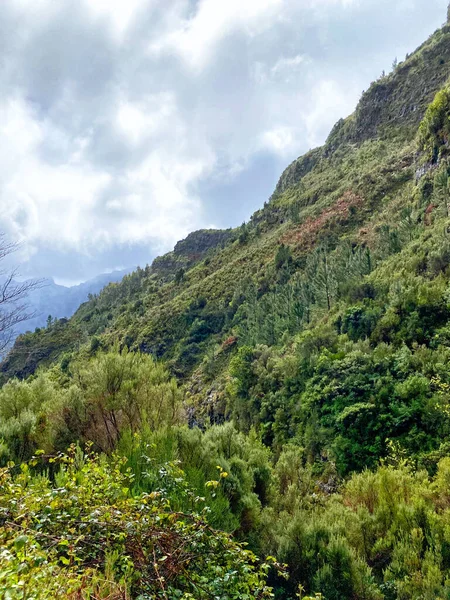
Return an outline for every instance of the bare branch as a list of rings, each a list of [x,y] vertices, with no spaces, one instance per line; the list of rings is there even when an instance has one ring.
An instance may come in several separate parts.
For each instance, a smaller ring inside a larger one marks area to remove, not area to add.
[[[18,280],[18,273],[17,269],[8,270],[4,269],[0,269],[0,352],[3,352],[11,343],[15,336],[14,328],[19,324],[34,317],[36,312],[30,310],[26,300],[29,293],[44,286],[45,284],[44,280],[29,280],[22,282]],[[0,233],[0,262],[13,253],[20,249],[20,244],[9,242],[4,233]]]
[[[5,257],[10,255],[16,252],[20,249],[20,244],[11,242],[8,241],[4,233],[0,233],[0,260],[4,259]]]

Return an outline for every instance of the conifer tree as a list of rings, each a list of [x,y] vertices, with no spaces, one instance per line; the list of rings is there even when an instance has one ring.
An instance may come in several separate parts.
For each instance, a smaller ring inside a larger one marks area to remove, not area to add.
[[[180,268],[176,273],[175,278],[175,282],[178,286],[180,284],[184,281],[185,275],[185,270],[182,268]]]
[[[319,304],[325,305],[328,311],[331,310],[332,302],[335,296],[337,289],[337,283],[334,266],[326,247],[324,246],[318,248],[314,254],[312,254],[308,262],[307,269],[312,288]]]
[[[449,213],[450,179],[448,175],[447,165],[444,164],[443,168],[440,169],[436,174],[434,178],[434,191],[433,195],[435,200],[438,204],[443,206],[445,216],[448,217]]]

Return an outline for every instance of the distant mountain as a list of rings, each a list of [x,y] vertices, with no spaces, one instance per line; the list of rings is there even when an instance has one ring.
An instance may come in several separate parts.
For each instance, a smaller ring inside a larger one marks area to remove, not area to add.
[[[89,293],[99,292],[104,284],[124,274],[109,274],[71,289],[51,284],[31,295],[31,303],[40,316],[23,325],[32,333],[20,336],[0,366],[0,382],[13,377],[25,378],[87,344],[108,347],[114,341],[167,362],[173,373],[189,386],[192,402],[201,405],[197,412],[214,410],[218,421],[226,419],[235,400],[224,401],[235,366],[232,360],[239,349],[258,348],[247,360],[257,363],[260,345],[281,353],[297,346],[299,336],[321,340],[316,344],[334,355],[337,347],[333,336],[341,335],[347,353],[346,340],[370,339],[373,349],[379,344],[405,343],[408,347],[450,339],[450,306],[448,289],[433,308],[426,300],[439,295],[433,285],[450,285],[450,201],[450,22],[436,32],[388,74],[383,74],[364,92],[353,114],[337,122],[324,145],[298,158],[284,170],[271,198],[239,229],[194,231],[145,269],[137,269],[86,302]],[[240,415],[247,427],[268,420],[269,409],[256,403],[265,416]],[[395,304],[401,288],[409,291],[403,309]],[[278,424],[267,423],[267,438],[273,441]],[[282,405],[287,422],[299,416]],[[49,314],[61,320],[35,331],[45,323]],[[439,332],[447,318],[448,305],[449,329]],[[324,338],[322,327],[333,328]],[[250,398],[259,398],[262,391],[255,391]],[[357,460],[349,454],[344,460]]]
[[[60,319],[19,337],[0,365],[0,466],[8,463],[9,455],[29,458],[41,447],[47,455],[63,452],[69,443],[91,441],[100,452],[117,447],[129,464],[138,491],[164,491],[145,495],[157,523],[144,516],[133,521],[131,498],[119,479],[111,494],[100,469],[109,462],[93,462],[95,484],[85,461],[79,479],[72,478],[47,510],[46,483],[27,474],[27,486],[7,484],[2,505],[11,505],[6,526],[8,569],[21,564],[18,553],[35,547],[32,527],[38,523],[39,550],[61,570],[68,537],[80,571],[88,563],[105,569],[101,550],[96,564],[75,531],[79,524],[88,526],[93,513],[84,485],[97,485],[93,499],[101,503],[100,516],[89,531],[98,547],[114,549],[112,527],[125,536],[118,552],[138,548],[123,560],[134,561],[133,583],[145,577],[145,593],[152,598],[157,581],[168,584],[158,597],[175,598],[177,545],[196,558],[181,567],[188,597],[209,598],[210,582],[202,564],[214,564],[214,597],[268,597],[264,592],[218,592],[225,564],[231,583],[245,565],[243,553],[235,569],[228,538],[218,536],[211,552],[195,516],[184,519],[194,543],[165,506],[191,511],[193,496],[213,505],[202,513],[212,535],[217,527],[233,532],[258,555],[274,557],[286,567],[289,578],[270,576],[277,600],[287,600],[305,590],[304,600],[389,600],[450,599],[450,21],[364,93],[354,113],[336,124],[324,145],[301,156],[285,169],[271,198],[241,227],[224,231],[204,230],[191,233],[168,253],[88,298],[69,319]],[[68,289],[53,284],[33,294],[43,324],[48,315],[68,315],[91,292],[101,288],[105,279]],[[149,554],[138,535],[149,527],[155,561],[140,561]],[[187,579],[200,556],[201,587]],[[30,560],[16,577],[29,582]],[[155,563],[170,579],[150,569]],[[41,503],[43,518],[34,518]]]
[[[29,306],[29,310],[35,314],[33,318],[18,324],[15,330],[16,336],[29,331],[33,331],[37,328],[45,326],[50,315],[52,319],[69,318],[73,315],[80,305],[88,300],[90,295],[98,294],[107,284],[121,281],[125,275],[131,271],[131,268],[127,270],[119,270],[108,273],[101,274],[91,279],[78,285],[68,287],[56,284],[52,278],[43,280],[43,285],[34,290],[28,295],[27,302]]]

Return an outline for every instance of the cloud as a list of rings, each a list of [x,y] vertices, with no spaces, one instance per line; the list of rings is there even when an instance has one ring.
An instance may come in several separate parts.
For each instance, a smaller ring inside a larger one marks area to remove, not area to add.
[[[174,52],[191,67],[199,69],[205,66],[213,58],[213,52],[223,39],[235,32],[244,32],[247,36],[252,37],[272,26],[283,4],[283,0],[247,0],[243,2],[239,0],[227,0],[227,2],[218,2],[214,0],[200,0],[194,14],[183,19],[175,30],[169,32],[150,46],[150,50],[158,53],[169,52]]]
[[[87,10],[91,11],[95,15],[101,16],[111,23],[115,33],[119,36],[125,32],[139,11],[143,6],[142,0],[84,0],[84,4]]]
[[[283,154],[292,150],[292,149],[295,144],[295,139],[292,130],[286,127],[278,127],[262,133],[262,147],[275,152]]]
[[[23,244],[24,274],[81,280],[117,266],[131,266],[148,262],[196,227],[238,225],[269,197],[282,169],[297,156],[323,141],[336,120],[352,111],[363,88],[394,60],[411,50],[445,19],[446,0],[418,0],[393,4],[388,0],[228,0],[126,0],[2,0],[0,10],[0,227]]]
[[[311,148],[319,146],[327,136],[330,130],[328,125],[329,121],[337,122],[342,115],[346,116],[347,108],[360,90],[354,86],[344,89],[335,81],[326,79],[319,82],[312,91],[311,96],[311,105],[306,123],[306,137]]]

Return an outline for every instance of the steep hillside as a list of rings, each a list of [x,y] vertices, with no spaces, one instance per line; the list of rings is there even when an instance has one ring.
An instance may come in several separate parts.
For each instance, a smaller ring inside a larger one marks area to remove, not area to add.
[[[312,459],[331,451],[342,473],[374,464],[387,450],[386,437],[400,439],[415,453],[438,449],[439,434],[423,415],[410,415],[399,421],[391,404],[378,406],[369,382],[375,371],[402,407],[402,386],[407,386],[409,368],[429,381],[429,366],[415,364],[429,353],[444,360],[447,321],[450,309],[447,305],[447,147],[448,93],[440,90],[450,74],[450,27],[444,26],[393,72],[377,82],[364,94],[354,114],[335,127],[324,147],[310,152],[286,168],[270,201],[238,230],[195,232],[176,245],[175,250],[110,286],[81,306],[71,320],[54,322],[44,329],[20,337],[1,367],[4,379],[29,376],[38,368],[60,361],[67,371],[79,351],[92,353],[115,344],[163,359],[189,391],[189,414],[192,423],[220,422],[232,416],[243,430],[261,426],[265,443],[280,448],[290,438],[300,434],[303,445],[309,445],[305,424],[318,417],[325,437],[312,453]],[[354,359],[359,365],[358,388],[327,397],[326,387],[336,385],[332,370],[343,370],[338,377],[345,389],[346,370]],[[374,420],[374,429],[359,447],[360,427]],[[382,434],[377,432],[379,413],[386,410],[387,421]],[[432,398],[437,384],[427,383],[426,397]],[[399,351],[410,366],[397,369]],[[286,375],[294,363],[303,375]],[[412,426],[417,432],[417,442],[412,435]],[[378,365],[380,351],[385,356]],[[321,355],[319,373],[316,362]]]
[[[224,246],[231,235],[231,231],[211,230],[199,230],[188,235],[187,238],[177,243],[173,251],[155,259],[152,264],[151,272],[165,281],[170,281],[176,277],[182,279],[185,271],[193,266],[215,250]]]
[[[117,338],[131,348],[137,348],[171,361],[175,373],[185,378],[201,362],[213,343],[220,343],[237,333],[234,316],[239,288],[253,281],[260,297],[271,291],[284,279],[302,271],[309,252],[324,239],[332,251],[340,240],[348,239],[357,244],[376,244],[376,227],[395,225],[386,207],[391,203],[398,208],[400,193],[414,183],[418,165],[416,133],[428,105],[450,74],[450,28],[446,26],[437,32],[392,73],[375,82],[363,96],[354,114],[336,125],[323,148],[313,150],[293,163],[282,175],[271,200],[238,231],[216,232],[196,232],[177,245],[173,252],[155,260],[151,268],[140,270],[125,278],[122,284],[109,286],[100,295],[81,307],[69,323],[55,324],[54,330],[21,337],[1,369],[7,378],[13,375],[25,376],[33,372],[38,364],[47,364],[93,335],[104,335],[104,342]],[[280,244],[288,245],[292,260],[286,274],[274,265]]]
[[[237,230],[194,232],[163,257],[111,284],[80,307],[71,319],[52,322],[47,328],[20,336],[1,367],[4,384],[0,391],[0,462],[31,461],[17,476],[3,473],[8,527],[6,542],[21,559],[24,540],[15,541],[16,529],[25,526],[28,537],[42,540],[32,551],[46,552],[62,585],[64,564],[80,587],[84,584],[77,565],[96,570],[102,587],[110,571],[125,590],[119,598],[153,596],[166,598],[263,597],[287,600],[309,593],[326,600],[432,600],[450,598],[450,211],[450,27],[445,25],[391,73],[374,83],[363,95],[355,113],[335,126],[324,146],[306,153],[286,168],[270,200]],[[261,556],[271,555],[286,566],[255,568],[258,560],[212,527],[231,533]],[[98,481],[99,496],[87,497],[77,482]],[[174,557],[178,548],[192,548],[185,572]],[[142,515],[148,515],[156,537],[141,538]],[[54,454],[63,465],[52,486],[41,473],[53,474]],[[196,570],[198,539],[210,557]],[[94,547],[79,528],[92,520]],[[96,459],[91,449],[109,456],[117,451],[123,459]],[[20,576],[19,566],[1,573]],[[238,569],[231,570],[237,555],[243,557]],[[105,536],[114,553],[103,551]],[[227,561],[222,561],[222,548],[228,548]],[[82,502],[81,521],[78,510],[78,493]],[[78,448],[88,443],[87,457]],[[28,468],[38,469],[34,480]],[[71,456],[63,453],[73,443]]]

